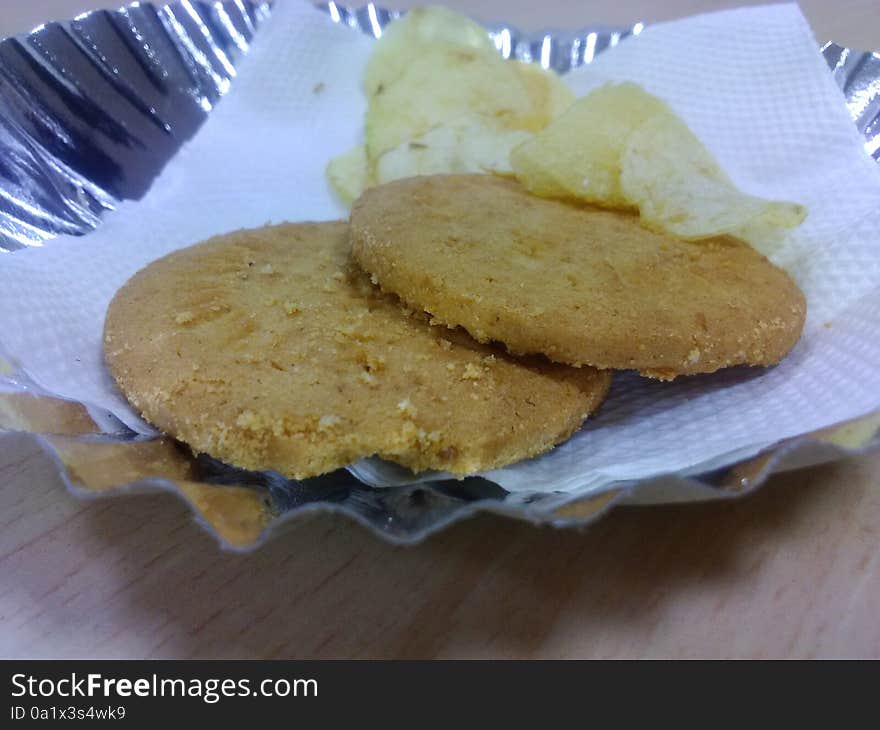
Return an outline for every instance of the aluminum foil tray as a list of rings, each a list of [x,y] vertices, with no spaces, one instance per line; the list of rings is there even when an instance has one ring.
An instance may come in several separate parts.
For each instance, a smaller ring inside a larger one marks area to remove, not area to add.
[[[102,215],[125,199],[139,199],[176,150],[193,134],[233,82],[235,66],[271,12],[271,3],[246,0],[207,2],[184,0],[161,6],[138,2],[115,11],[95,11],[66,22],[49,23],[24,36],[0,41],[0,252],[10,254],[61,234],[84,234],[100,225]],[[10,443],[17,431],[39,440],[73,495],[87,497],[157,489],[174,492],[188,502],[201,522],[226,548],[252,550],[290,518],[315,512],[342,512],[391,542],[413,543],[449,524],[482,511],[560,526],[585,525],[617,504],[730,498],[757,488],[773,472],[828,461],[878,444],[879,414],[780,444],[755,458],[698,476],[665,475],[649,482],[617,484],[603,494],[582,498],[559,494],[516,495],[480,478],[380,489],[366,487],[346,470],[298,483],[271,472],[249,473],[205,457],[196,458],[170,438],[143,439],[112,417],[42,391],[0,351],[0,443]],[[639,22],[630,28],[595,26],[580,31],[526,33],[500,23],[488,29],[500,53],[565,73],[644,28]],[[880,54],[863,53],[828,42],[821,50],[863,136],[868,153],[880,162]],[[377,37],[396,14],[371,5],[352,10],[332,2],[317,7],[336,21]]]

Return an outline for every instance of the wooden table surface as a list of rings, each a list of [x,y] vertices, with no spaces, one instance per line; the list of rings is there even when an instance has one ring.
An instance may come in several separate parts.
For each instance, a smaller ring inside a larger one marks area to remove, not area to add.
[[[561,531],[483,516],[454,527],[415,548],[390,548],[344,518],[321,516],[294,523],[259,552],[245,556],[222,553],[177,500],[162,494],[79,503],[66,494],[50,463],[24,435],[4,442],[0,461],[0,657],[242,657],[880,657],[880,457],[878,453],[775,477],[757,494],[731,503],[619,509],[585,532]],[[525,28],[577,26],[592,22],[650,21],[738,4],[708,0],[669,0],[661,4],[640,0],[483,2],[448,2],[484,19],[507,19]],[[880,48],[880,14],[876,0],[801,3],[818,36],[863,48]],[[33,0],[0,9],[0,35],[21,32],[46,19],[66,17],[100,4],[99,0]]]

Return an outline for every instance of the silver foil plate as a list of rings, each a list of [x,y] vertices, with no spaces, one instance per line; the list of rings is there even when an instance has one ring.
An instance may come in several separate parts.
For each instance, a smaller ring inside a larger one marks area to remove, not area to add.
[[[86,234],[98,225],[103,214],[125,199],[140,199],[165,164],[196,131],[233,80],[236,66],[271,8],[268,2],[189,2],[185,0],[158,7],[148,3],[136,3],[118,10],[89,12],[69,21],[44,24],[25,36],[0,42],[0,252],[36,245],[60,234]]]
[[[183,0],[158,7],[143,2],[114,11],[90,12],[70,21],[46,24],[27,35],[0,42],[0,251],[13,252],[62,234],[85,234],[100,224],[101,216],[124,199],[139,199],[177,149],[191,136],[234,81],[235,69],[258,29],[270,17],[271,3],[241,0],[208,3]],[[772,472],[835,459],[854,451],[813,434],[777,446],[755,459],[697,476],[664,475],[645,483],[613,485],[606,499],[581,508],[582,501],[568,494],[509,494],[496,484],[479,478],[378,489],[369,488],[344,469],[316,479],[295,482],[273,472],[249,473],[203,456],[195,462],[199,480],[215,485],[244,485],[264,495],[272,519],[260,538],[242,549],[254,548],[283,521],[315,511],[340,512],[371,528],[378,535],[393,542],[412,543],[454,522],[482,511],[562,526],[586,524],[618,503],[645,503],[733,497],[760,486]],[[629,28],[594,26],[578,31],[525,33],[504,24],[487,28],[501,54],[563,72],[584,64],[628,35],[638,35],[643,27],[640,22]],[[830,42],[822,50],[870,154],[880,161],[880,55],[855,51]],[[356,9],[330,3],[316,6],[336,21],[376,37],[397,14],[371,5]],[[0,346],[0,366],[5,356],[7,373],[0,376],[0,389],[46,397]],[[109,414],[92,414],[101,426],[101,442],[136,443],[140,438]],[[37,436],[73,494],[87,495],[49,437]],[[149,478],[118,486],[106,493],[162,489],[185,496],[179,485],[167,479]],[[859,449],[874,446],[879,439],[873,431]]]

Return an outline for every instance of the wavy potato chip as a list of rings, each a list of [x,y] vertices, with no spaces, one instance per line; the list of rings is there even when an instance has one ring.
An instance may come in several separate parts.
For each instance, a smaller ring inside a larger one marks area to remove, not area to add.
[[[365,145],[359,145],[347,152],[331,159],[326,168],[326,173],[332,186],[342,200],[349,205],[368,187],[368,166]]]
[[[762,227],[796,228],[805,219],[806,208],[791,202],[768,200],[740,192],[714,158],[682,120],[669,111],[652,116],[631,133],[621,160],[621,188],[627,200],[639,208],[641,220],[648,226],[669,232],[686,239],[696,239],[737,232],[749,228],[754,233]]]
[[[637,208],[644,225],[692,240],[727,234],[736,235],[767,254],[780,243],[779,229],[799,226],[806,216],[806,208],[793,202],[768,200],[744,193],[737,188],[703,144],[669,106],[634,83],[603,85],[578,101],[542,131],[510,153],[515,176],[534,194],[619,208]]]
[[[436,126],[468,114],[480,114],[503,126],[516,129],[533,129],[535,115],[529,94],[514,64],[497,56],[489,57],[471,49],[437,47],[426,51],[412,60],[403,75],[371,98],[366,120],[366,143],[368,156],[373,160],[404,142],[419,136]]]
[[[572,92],[557,75],[538,66],[502,59],[484,28],[465,17],[442,8],[416,9],[388,25],[375,47],[365,70],[364,83],[370,99],[365,121],[365,146],[333,159],[326,169],[329,180],[342,199],[349,204],[368,185],[413,175],[460,172],[484,172],[511,175],[510,152],[561,114],[575,100]]]
[[[504,129],[476,115],[467,115],[444,125],[437,126],[421,136],[403,143],[382,155],[376,162],[375,171],[376,183],[384,183],[400,178],[422,175],[449,173],[490,173],[504,175],[512,175],[509,159],[511,149],[521,143],[531,135],[527,131]]]
[[[530,140],[513,150],[511,160],[516,177],[533,193],[544,196],[581,200],[607,206],[626,207],[630,205],[620,187],[621,156],[631,132],[652,115],[667,108],[664,103],[635,84],[604,85],[575,102],[566,111]]]
[[[415,8],[401,18],[392,22],[386,27],[378,40],[367,64],[364,75],[364,85],[369,97],[401,76],[413,60],[423,53],[428,45],[443,45],[452,48],[466,48],[497,56],[496,48],[485,28],[468,18],[442,7]]]

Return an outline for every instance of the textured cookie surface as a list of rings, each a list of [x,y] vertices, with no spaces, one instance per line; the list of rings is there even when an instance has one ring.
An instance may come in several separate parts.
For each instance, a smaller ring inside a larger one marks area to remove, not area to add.
[[[692,243],[647,230],[629,213],[573,205],[532,196],[514,181],[479,175],[447,175],[409,178],[370,189],[354,204],[351,218],[353,255],[383,288],[447,325],[464,327],[479,341],[499,340],[515,353],[542,353],[559,362],[604,368],[635,369],[654,377],[667,378],[740,364],[767,365],[776,363],[795,345],[803,327],[806,305],[803,295],[790,277],[749,246],[730,237]]]
[[[462,332],[429,326],[424,315],[408,313],[396,299],[380,293],[360,270],[350,265],[347,223],[282,225],[228,234],[174,253],[147,266],[122,287],[110,305],[104,331],[105,358],[122,391],[148,421],[200,451],[248,469],[274,469],[298,479],[323,473],[376,453],[416,470],[443,469],[462,474],[498,466],[543,452],[570,435],[605,396],[611,375],[591,369],[579,370],[536,359],[515,362],[503,352],[480,345]]]

